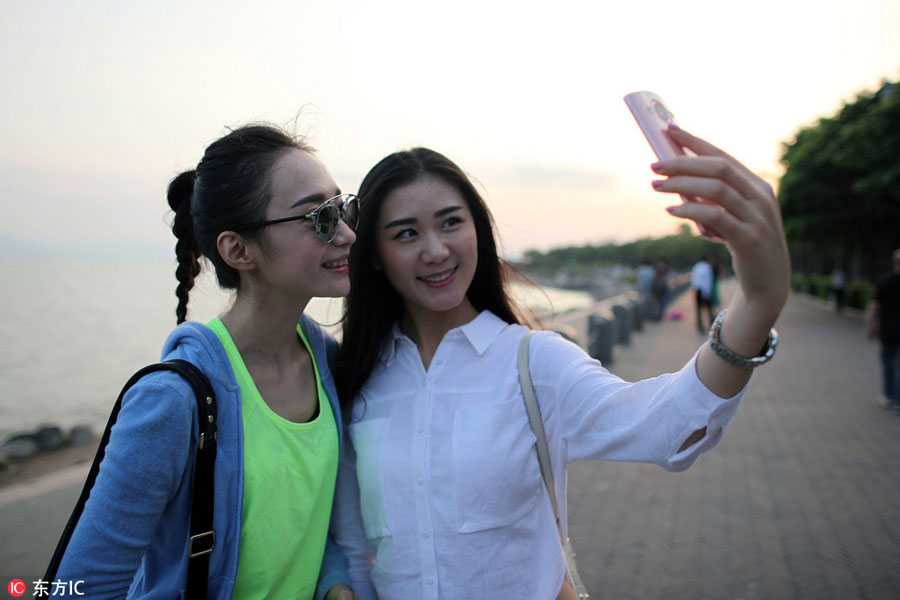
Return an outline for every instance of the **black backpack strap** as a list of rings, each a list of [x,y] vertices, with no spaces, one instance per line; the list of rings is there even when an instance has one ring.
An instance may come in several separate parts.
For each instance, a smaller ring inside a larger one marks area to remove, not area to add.
[[[188,552],[189,557],[187,583],[185,597],[189,599],[206,599],[209,569],[209,556],[215,545],[216,532],[213,528],[214,500],[214,466],[217,450],[217,407],[213,390],[206,376],[190,362],[177,359],[166,362],[173,365],[177,365],[184,369],[179,371],[188,381],[194,389],[198,405],[199,439],[194,476]]]
[[[60,538],[43,580],[49,582],[54,581],[60,563],[95,482],[109,441],[111,430],[116,421],[125,394],[144,376],[154,372],[167,370],[176,372],[189,382],[197,401],[200,434],[195,467],[190,529],[188,577],[186,598],[207,598],[209,555],[215,545],[215,532],[213,528],[214,468],[216,453],[217,423],[217,408],[214,391],[207,377],[198,368],[188,361],[174,359],[142,368],[130,378],[122,389],[113,408],[80,496]]]

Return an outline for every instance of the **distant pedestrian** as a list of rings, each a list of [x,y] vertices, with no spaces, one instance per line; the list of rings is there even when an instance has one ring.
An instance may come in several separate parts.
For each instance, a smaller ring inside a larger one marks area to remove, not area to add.
[[[652,263],[648,260],[643,260],[639,266],[636,273],[637,285],[637,290],[646,297],[648,298],[652,297],[653,289],[653,285],[655,277],[655,271]]]
[[[712,271],[712,283],[710,299],[710,307],[713,317],[717,315],[721,304],[721,300],[719,292],[719,282],[722,272],[722,267],[716,259],[712,259],[710,262]]]
[[[834,299],[836,312],[841,313],[844,305],[846,281],[845,275],[841,269],[837,268],[831,273],[831,291]]]
[[[668,295],[669,287],[672,275],[668,264],[664,261],[659,261],[655,267],[654,279],[652,289],[654,312],[654,317],[657,321],[662,318],[665,312],[668,301]]]
[[[892,273],[881,278],[877,283],[870,305],[867,321],[867,336],[873,338],[877,335],[881,344],[881,356],[883,376],[883,392],[882,407],[900,412],[900,249],[896,249],[892,255]]]
[[[700,333],[706,333],[711,326],[713,318],[711,299],[713,286],[713,269],[705,255],[693,266],[691,273],[691,288],[695,291],[696,305],[697,326]],[[704,307],[707,313],[708,319],[707,325],[703,322],[702,314]]]

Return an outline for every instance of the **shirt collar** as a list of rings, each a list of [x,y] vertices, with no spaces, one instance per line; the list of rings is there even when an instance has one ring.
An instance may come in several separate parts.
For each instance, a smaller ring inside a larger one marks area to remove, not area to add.
[[[482,355],[490,346],[508,324],[488,310],[484,310],[480,313],[470,322],[449,331],[446,335],[447,339],[461,338],[467,340],[478,355]],[[404,341],[413,343],[399,328],[399,322],[395,322],[381,354],[382,360],[388,367],[396,356],[398,345]]]
[[[472,346],[478,355],[482,355],[490,346],[508,324],[490,311],[485,309],[473,320],[453,331],[461,331],[462,333]]]

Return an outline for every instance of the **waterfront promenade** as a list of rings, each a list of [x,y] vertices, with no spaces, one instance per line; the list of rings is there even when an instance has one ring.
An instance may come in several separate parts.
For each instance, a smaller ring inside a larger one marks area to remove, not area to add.
[[[757,370],[751,389],[720,444],[684,473],[671,474],[651,465],[589,462],[571,465],[569,480],[569,525],[581,575],[597,598],[620,599],[715,600],[900,598],[900,417],[878,408],[878,346],[864,338],[862,321],[855,315],[839,315],[812,300],[792,296],[778,324],[781,342],[775,361]],[[0,577],[28,579],[40,575],[78,493],[85,469],[74,469],[28,484],[0,489]],[[684,294],[670,308],[682,311],[685,319],[648,324],[625,346],[616,346],[611,371],[632,380],[680,368],[702,342],[695,330],[690,294]]]
[[[597,598],[658,600],[863,599],[900,599],[900,417],[877,406],[879,387],[878,344],[865,339],[863,322],[858,315],[838,315],[824,305],[797,295],[791,297],[777,325],[782,339],[774,362],[757,370],[749,392],[720,444],[683,473],[669,473],[653,465],[588,462],[572,464],[569,477],[569,529],[583,579]],[[679,368],[703,340],[696,333],[691,294],[684,294],[673,306],[684,313],[685,320],[655,323],[633,337],[630,347],[617,346],[612,371],[632,380]]]

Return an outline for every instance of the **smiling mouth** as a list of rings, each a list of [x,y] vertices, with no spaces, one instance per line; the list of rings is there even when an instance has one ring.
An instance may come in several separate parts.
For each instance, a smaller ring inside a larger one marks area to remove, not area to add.
[[[459,267],[458,265],[451,269],[435,275],[426,277],[419,277],[417,278],[427,283],[440,283],[447,280],[455,274]]]
[[[337,260],[330,262],[323,263],[323,267],[327,269],[339,269],[344,267],[348,265],[348,257],[345,256]]]

